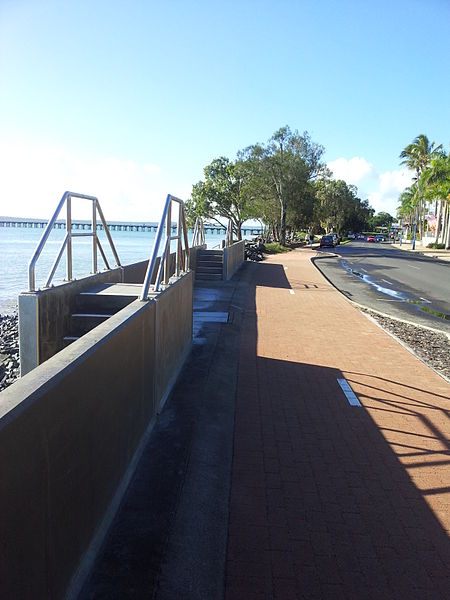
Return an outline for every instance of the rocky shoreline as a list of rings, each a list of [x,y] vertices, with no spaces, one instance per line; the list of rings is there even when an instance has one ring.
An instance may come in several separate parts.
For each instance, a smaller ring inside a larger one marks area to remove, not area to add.
[[[16,380],[20,377],[19,356],[18,329],[18,316],[16,312],[11,315],[0,315],[0,391],[4,390]]]
[[[450,339],[445,333],[441,333],[422,327],[387,317],[368,309],[363,309],[363,312],[369,315],[384,329],[390,333],[408,347],[424,362],[446,378],[450,380]],[[18,333],[18,315],[15,313],[11,315],[0,315],[0,391],[4,390],[20,377]],[[259,253],[259,248],[255,248],[255,253]]]

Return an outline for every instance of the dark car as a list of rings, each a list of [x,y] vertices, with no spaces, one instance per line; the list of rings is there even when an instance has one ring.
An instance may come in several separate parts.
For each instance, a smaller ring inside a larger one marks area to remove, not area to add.
[[[320,241],[320,247],[335,247],[336,243],[334,238],[333,235],[323,235]]]
[[[341,238],[335,233],[331,233],[330,235],[334,238],[335,246],[340,244]]]

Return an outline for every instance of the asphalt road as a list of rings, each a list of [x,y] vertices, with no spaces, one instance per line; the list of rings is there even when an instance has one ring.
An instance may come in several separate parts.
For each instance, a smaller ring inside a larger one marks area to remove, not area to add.
[[[315,260],[315,264],[331,282],[351,300],[389,315],[445,331],[450,332],[450,263],[396,249],[389,244],[381,243],[352,242],[332,249],[326,248],[320,250],[321,256]],[[430,314],[429,310],[448,315],[447,319]]]

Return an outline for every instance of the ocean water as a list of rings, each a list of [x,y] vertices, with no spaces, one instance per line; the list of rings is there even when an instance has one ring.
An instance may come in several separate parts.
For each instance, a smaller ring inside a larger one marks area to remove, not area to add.
[[[28,264],[43,233],[44,229],[0,227],[0,314],[8,314],[14,311],[17,305],[17,296],[28,289]],[[124,265],[147,259],[151,256],[156,232],[128,231],[112,231],[111,233],[120,261]],[[54,229],[50,235],[36,266],[36,287],[44,286],[65,235],[65,230]],[[92,238],[88,237],[72,239],[73,277],[88,275],[91,271]],[[104,232],[99,231],[99,238],[111,267],[115,266],[115,261]],[[65,251],[53,280],[54,285],[64,280],[66,270]],[[224,238],[224,234],[208,233],[205,240],[209,248],[219,246]],[[104,264],[101,256],[98,252],[98,268],[102,269]],[[189,233],[189,244],[193,234]]]

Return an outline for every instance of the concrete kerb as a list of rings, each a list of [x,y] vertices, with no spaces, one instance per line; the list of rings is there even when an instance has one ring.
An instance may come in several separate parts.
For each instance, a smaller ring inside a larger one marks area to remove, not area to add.
[[[429,368],[433,370],[436,374],[442,378],[448,383],[450,383],[450,379],[442,373],[437,370],[431,365],[423,360],[421,356],[417,354],[414,350],[394,334],[382,327],[380,323],[370,315],[364,312],[363,311],[364,316],[376,325],[391,337],[412,354],[419,360]],[[410,322],[402,321],[399,319],[393,319],[400,322],[408,323],[417,327],[417,326]],[[431,331],[439,333],[444,333],[433,329],[426,327],[426,329],[430,329]],[[381,315],[383,316],[387,316],[387,318],[392,319],[393,318],[387,315]],[[364,309],[367,310],[377,313],[377,311],[371,311],[371,309]],[[449,338],[450,340],[450,336],[446,334]]]
[[[356,307],[365,310],[372,312],[381,316],[387,318],[416,327],[420,327],[435,333],[444,334],[450,339],[450,334],[426,325],[418,324],[408,320],[399,318],[375,309],[363,305],[351,299],[342,292],[319,268],[315,263],[316,261],[330,256],[339,257],[339,255],[332,253],[327,253],[327,256],[316,256],[311,258],[311,261],[324,278],[350,303]]]
[[[442,262],[446,263],[450,261],[450,250],[443,250],[444,254],[439,253],[439,250],[435,251],[431,249],[427,250],[423,248],[419,249],[412,250],[412,248],[400,246],[399,244],[391,244],[391,247],[402,251],[407,252],[425,257]]]

